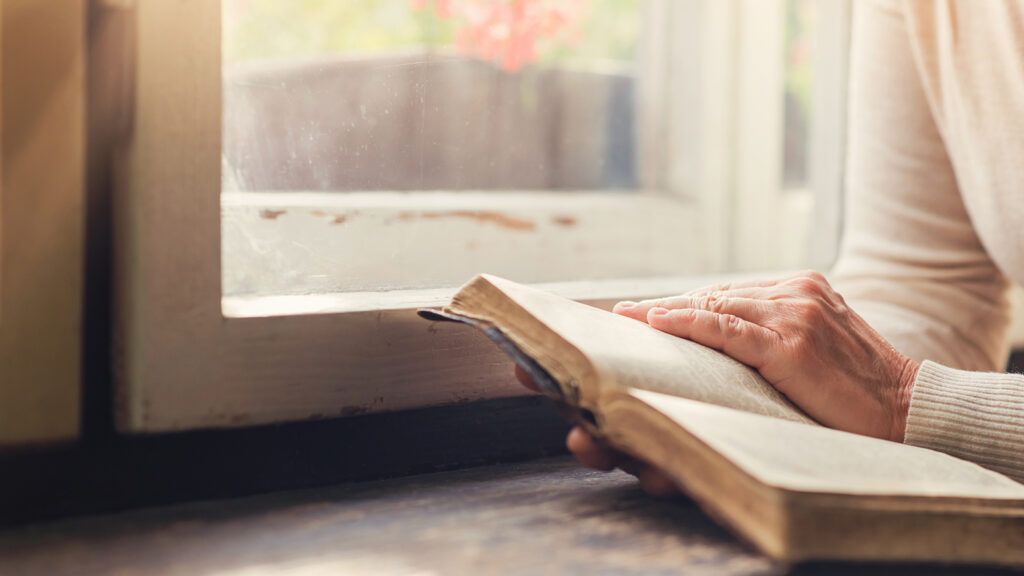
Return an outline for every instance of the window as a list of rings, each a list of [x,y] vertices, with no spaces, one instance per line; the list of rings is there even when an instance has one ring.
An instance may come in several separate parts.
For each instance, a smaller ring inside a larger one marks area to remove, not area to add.
[[[580,0],[503,2],[377,0],[359,3],[226,1],[223,14],[224,102],[223,132],[225,209],[224,234],[224,293],[230,296],[387,290],[455,286],[482,269],[532,282],[664,275],[679,267],[692,273],[708,268],[687,245],[654,235],[690,218],[692,208],[640,190],[651,187],[638,179],[637,162],[643,147],[636,134],[657,135],[638,126],[644,91],[638,71],[641,39],[653,24],[640,0]],[[622,217],[635,207],[648,207],[630,222]]]
[[[141,432],[236,425],[394,409],[520,393],[512,382],[494,376],[506,363],[493,349],[457,327],[431,326],[413,317],[415,306],[438,304],[460,283],[481,270],[535,283],[597,304],[676,291],[707,281],[699,276],[827,263],[838,232],[847,7],[846,2],[762,0],[375,0],[364,2],[244,0],[137,3],[135,12],[137,46],[132,93],[135,118],[121,204],[126,241],[121,256],[122,428]]]

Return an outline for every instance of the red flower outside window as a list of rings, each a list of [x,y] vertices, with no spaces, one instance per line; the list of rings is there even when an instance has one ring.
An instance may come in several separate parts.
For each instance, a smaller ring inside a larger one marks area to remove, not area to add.
[[[455,44],[460,51],[498,64],[506,71],[514,73],[527,64],[537,61],[542,50],[575,42],[579,34],[579,24],[589,4],[589,0],[410,0],[414,9],[431,10],[440,18],[455,21],[457,25]]]

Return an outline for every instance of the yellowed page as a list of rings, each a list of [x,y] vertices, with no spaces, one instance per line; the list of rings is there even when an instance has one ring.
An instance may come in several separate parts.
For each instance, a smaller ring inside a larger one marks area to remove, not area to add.
[[[951,497],[1018,500],[1024,506],[1024,486],[1000,474],[939,452],[825,428],[756,415],[644,390],[630,390],[629,394],[663,414],[749,474],[765,484],[793,491],[835,494],[890,495],[917,497]]]
[[[497,277],[485,275],[484,279],[587,357],[597,372],[601,386],[629,387],[660,392],[783,419],[812,423],[810,419],[790,403],[754,370],[716,351],[686,340],[656,330],[643,323]],[[493,322],[515,341],[528,344],[523,347],[528,350],[543,339],[531,334],[517,334],[511,325],[503,325],[498,317]]]

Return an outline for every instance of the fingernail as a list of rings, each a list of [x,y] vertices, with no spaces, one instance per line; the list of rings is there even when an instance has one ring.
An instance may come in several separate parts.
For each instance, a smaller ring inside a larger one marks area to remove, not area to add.
[[[657,316],[661,316],[666,314],[670,311],[668,309],[657,307],[659,308],[654,308],[649,311],[649,315]]]
[[[634,308],[636,306],[636,302],[630,301],[621,301],[615,305],[615,309],[626,310]]]

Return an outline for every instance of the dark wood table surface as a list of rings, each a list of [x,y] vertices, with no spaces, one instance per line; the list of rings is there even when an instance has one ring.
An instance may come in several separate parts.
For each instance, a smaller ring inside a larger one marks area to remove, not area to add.
[[[703,574],[726,575],[831,574],[1001,574],[995,570],[945,568],[932,566],[884,566],[829,564],[789,567],[769,562],[713,523],[691,501],[652,499],[640,492],[632,478],[622,473],[603,474],[581,469],[568,459],[560,458],[221,501],[190,504],[29,526],[0,533],[0,575],[11,574],[216,574],[221,576],[341,574],[425,575],[460,574]]]

